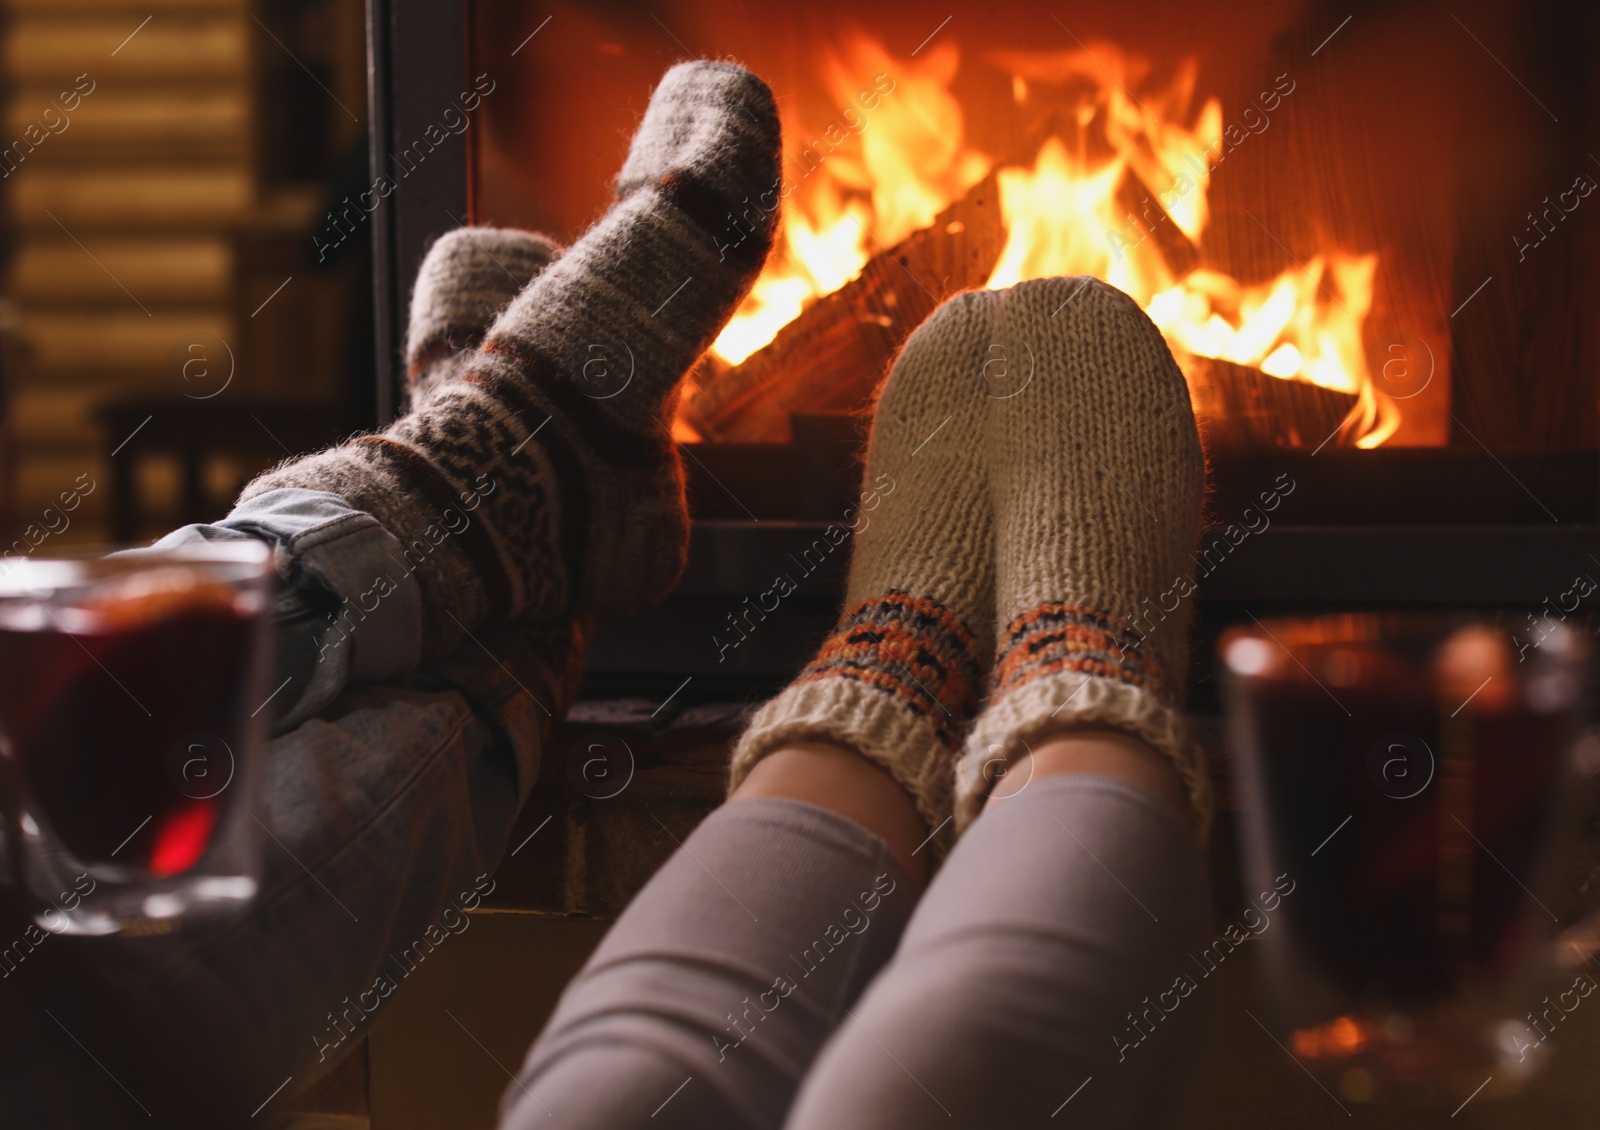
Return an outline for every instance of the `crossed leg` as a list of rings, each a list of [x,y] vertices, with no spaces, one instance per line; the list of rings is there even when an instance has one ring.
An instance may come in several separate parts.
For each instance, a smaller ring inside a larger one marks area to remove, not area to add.
[[[550,247],[512,233],[462,231],[436,245],[418,283],[408,354],[416,394],[412,410],[389,429],[286,464],[254,481],[227,521],[176,532],[171,541],[259,536],[275,543],[290,595],[280,621],[279,737],[262,754],[268,780],[255,815],[267,833],[258,895],[245,917],[161,935],[87,940],[48,937],[24,968],[0,1040],[0,1087],[8,1114],[31,1126],[252,1125],[350,1049],[402,974],[390,955],[468,904],[498,860],[541,753],[542,731],[570,695],[585,615],[601,608],[619,612],[662,595],[682,568],[687,531],[682,472],[662,421],[678,383],[753,282],[771,242],[771,228],[719,250],[727,213],[777,179],[777,111],[764,84],[733,64],[699,61],[672,68],[656,90],[618,181],[616,205],[552,266]],[[638,360],[623,387],[591,388],[588,351],[599,341]],[[457,279],[442,293],[429,293],[434,267]],[[0,904],[0,926],[26,926]]]

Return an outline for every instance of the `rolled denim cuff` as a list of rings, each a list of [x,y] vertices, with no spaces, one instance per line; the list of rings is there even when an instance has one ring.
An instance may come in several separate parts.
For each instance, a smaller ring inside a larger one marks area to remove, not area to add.
[[[218,525],[266,537],[276,542],[288,557],[286,579],[297,585],[311,577],[342,600],[335,631],[348,633],[355,653],[349,668],[351,682],[387,681],[414,671],[422,656],[422,610],[420,585],[401,560],[401,543],[371,515],[355,508],[337,494],[285,487],[259,495],[239,505]]]
[[[314,633],[315,659],[310,665],[307,685],[285,696],[294,706],[279,717],[275,729],[281,731],[317,714],[351,683],[388,681],[411,673],[422,656],[422,608],[419,582],[402,562],[401,545],[372,515],[357,509],[335,493],[283,487],[249,499],[218,523],[182,527],[155,543],[155,548],[170,548],[197,541],[254,537],[276,545],[279,574],[292,589],[321,596],[330,593],[338,601],[331,618],[303,618],[304,631]]]

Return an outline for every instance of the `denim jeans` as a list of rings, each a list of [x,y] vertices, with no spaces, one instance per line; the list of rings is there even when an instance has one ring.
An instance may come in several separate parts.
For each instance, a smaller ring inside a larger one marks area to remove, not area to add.
[[[482,630],[455,655],[421,669],[420,599],[392,535],[332,494],[290,489],[260,496],[215,525],[185,527],[156,544],[258,536],[276,544],[284,583],[276,610],[280,697],[255,815],[263,829],[260,893],[242,917],[149,935],[89,939],[47,935],[35,946],[18,945],[28,921],[0,903],[0,944],[10,956],[0,971],[0,1123],[25,1127],[261,1126],[281,1101],[314,1081],[358,1043],[417,957],[417,940],[435,937],[481,897],[532,783],[557,690],[549,671],[571,656],[543,656],[525,628],[509,625]],[[362,599],[379,575],[391,576],[395,591],[370,610]]]

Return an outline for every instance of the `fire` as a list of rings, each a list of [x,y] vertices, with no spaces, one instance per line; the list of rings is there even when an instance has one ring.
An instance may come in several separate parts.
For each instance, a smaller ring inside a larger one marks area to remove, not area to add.
[[[829,53],[825,61],[829,90],[842,111],[819,131],[786,128],[785,191],[784,237],[748,297],[713,345],[715,354],[734,365],[765,345],[810,302],[839,288],[858,275],[870,255],[929,225],[941,211],[989,173],[992,161],[963,145],[964,111],[948,89],[959,66],[959,51],[951,45],[931,50],[920,60],[895,61],[875,42],[862,36],[850,44],[848,61]],[[862,75],[874,78],[869,98],[862,99]]]
[[[959,49],[950,43],[926,50],[920,59],[896,60],[874,41],[857,36],[842,59],[829,55],[823,70],[843,118],[820,133],[788,130],[784,236],[750,295],[712,347],[719,358],[735,365],[773,339],[807,304],[854,279],[871,255],[927,225],[996,167],[1007,241],[987,284],[992,289],[1050,275],[1093,275],[1131,294],[1162,331],[1191,382],[1202,381],[1206,357],[1257,368],[1273,377],[1304,381],[1358,397],[1342,432],[1362,448],[1376,447],[1396,431],[1400,416],[1393,402],[1375,389],[1366,365],[1361,330],[1371,305],[1377,257],[1327,249],[1263,282],[1248,284],[1203,264],[1202,239],[1208,223],[1207,187],[1232,132],[1216,99],[1208,99],[1192,114],[1196,68],[1186,63],[1165,86],[1151,83],[1147,64],[1104,43],[1065,53],[1003,53],[991,58],[1012,76],[1012,96],[1027,118],[1056,124],[1028,162],[993,157],[966,145],[964,108],[949,89],[959,67]],[[875,76],[879,98],[862,100],[861,75]]]

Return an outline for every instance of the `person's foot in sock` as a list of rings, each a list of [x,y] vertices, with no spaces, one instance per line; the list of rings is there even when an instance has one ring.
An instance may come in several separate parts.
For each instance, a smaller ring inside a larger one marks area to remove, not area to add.
[[[515,229],[468,226],[449,231],[433,242],[420,267],[412,294],[405,346],[407,407],[418,407],[438,385],[463,371],[473,360],[491,324],[534,277],[541,273],[559,252],[557,245],[542,235]]]
[[[1192,815],[1203,836],[1210,822],[1209,780],[1181,713],[1192,602],[1194,561],[1204,489],[1204,458],[1184,378],[1155,326],[1130,297],[1096,279],[1051,277],[985,295],[997,341],[1012,353],[1031,358],[1031,374],[1016,395],[990,400],[985,453],[995,521],[997,646],[991,699],[971,731],[958,771],[957,819],[963,828],[977,815],[996,776],[1041,737],[1074,727],[1112,728],[1134,735],[1171,761],[1187,793]]]
[[[543,236],[518,230],[463,227],[437,238],[423,259],[412,293],[405,342],[406,398],[410,406],[420,405],[434,388],[457,375],[474,356],[494,318],[557,253],[556,245]],[[283,732],[323,709],[346,686],[352,649],[343,643],[358,614],[374,610],[355,599],[342,610],[331,578],[302,576],[294,586],[280,594],[275,648],[278,673],[296,684],[293,690],[274,699],[274,731]],[[526,684],[544,687],[543,697],[566,701],[570,665],[580,659],[587,626],[569,617],[541,620],[523,617],[494,644],[496,657],[515,666],[527,651],[544,655],[543,667],[520,666],[518,678]],[[340,676],[329,677],[320,664],[331,654],[345,660]],[[325,634],[309,634],[304,626],[307,619],[328,619],[331,628]],[[401,562],[395,559],[390,581],[403,576]],[[376,579],[363,576],[358,579],[363,588]],[[376,584],[367,596],[380,592]]]
[[[703,61],[672,67],[654,93],[619,177],[612,209],[529,285],[497,319],[472,362],[386,431],[280,467],[251,483],[243,498],[291,485],[332,491],[375,517],[403,543],[406,567],[422,585],[426,656],[443,655],[479,624],[505,617],[627,610],[663,597],[682,570],[687,537],[683,474],[669,431],[677,385],[751,287],[774,240],[780,136],[775,103],[762,80],[733,64]]]
[[[990,391],[984,380],[987,310],[982,293],[956,295],[939,308],[908,338],[878,399],[872,424],[861,505],[846,521],[855,532],[844,614],[816,657],[788,688],[758,711],[736,746],[731,771],[730,793],[762,758],[785,745],[819,738],[851,749],[883,768],[908,792],[934,840],[935,859],[949,843],[953,770],[962,731],[976,709],[982,690],[993,620],[993,539],[982,449]],[[836,523],[825,538],[837,546],[852,531]]]
[[[439,386],[470,369],[491,324],[519,294],[561,251],[547,236],[518,229],[465,226],[445,233],[431,245],[420,267],[411,300],[404,353],[408,408],[420,407]],[[501,692],[495,675],[502,670],[513,673],[521,691],[532,699],[543,727],[551,726],[575,697],[589,625],[585,619],[563,616],[552,619],[523,615],[504,625],[491,625],[479,636],[495,661],[493,695]],[[482,652],[470,649],[468,662],[449,661],[436,665],[432,672],[472,697],[482,692]],[[498,698],[485,712],[497,716],[511,715],[515,704]]]

